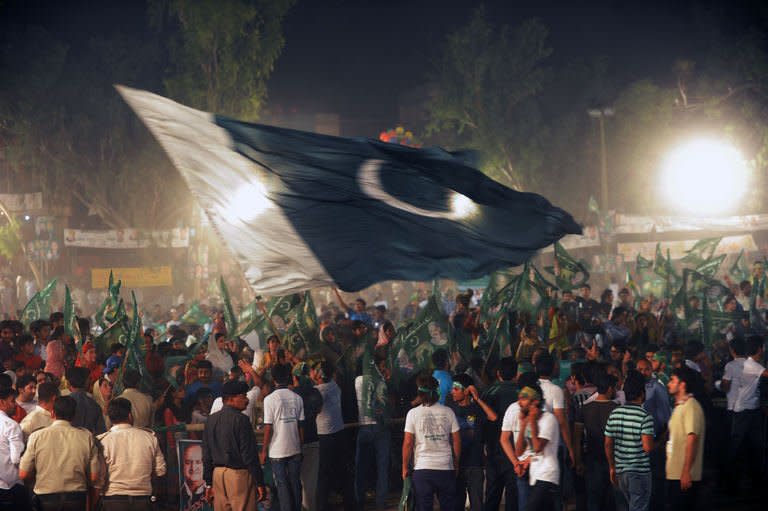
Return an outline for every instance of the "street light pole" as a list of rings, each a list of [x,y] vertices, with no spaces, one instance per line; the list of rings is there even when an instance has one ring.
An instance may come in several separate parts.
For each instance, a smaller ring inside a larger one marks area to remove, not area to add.
[[[601,163],[601,197],[600,206],[605,211],[609,211],[608,194],[608,181],[607,158],[605,131],[605,118],[614,116],[614,108],[607,107],[599,109],[591,109],[587,111],[590,117],[599,119],[600,139]]]

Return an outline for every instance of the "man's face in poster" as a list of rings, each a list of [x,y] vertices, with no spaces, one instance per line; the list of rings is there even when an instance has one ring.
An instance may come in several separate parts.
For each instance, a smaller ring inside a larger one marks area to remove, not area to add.
[[[183,475],[186,483],[193,494],[203,483],[203,470],[202,449],[202,445],[191,445],[185,449],[183,456]]]

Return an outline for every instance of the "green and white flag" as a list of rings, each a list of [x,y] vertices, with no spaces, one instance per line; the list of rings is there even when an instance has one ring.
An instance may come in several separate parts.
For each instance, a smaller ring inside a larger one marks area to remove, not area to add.
[[[319,347],[319,324],[316,314],[315,306],[310,292],[306,291],[301,295],[301,300],[298,306],[294,305],[291,309],[294,313],[286,332],[285,341],[289,350],[295,354],[300,352],[303,348],[307,354],[315,352]],[[290,299],[286,303],[291,304],[296,298]]]
[[[50,316],[50,304],[51,296],[56,286],[57,281],[53,278],[42,290],[37,292],[24,307],[21,314],[21,321],[28,329],[31,322],[40,319],[48,320]]]
[[[224,307],[223,313],[227,335],[231,336],[236,334],[238,328],[237,317],[234,313],[234,310],[231,301],[229,292],[223,277],[220,277],[219,285]]]
[[[126,316],[124,304],[120,296],[120,291],[122,282],[119,280],[115,283],[112,271],[110,271],[108,286],[108,295],[95,316],[96,323],[103,329],[108,329],[114,323],[121,320]]]
[[[198,302],[194,302],[185,313],[181,318],[181,321],[186,324],[200,325],[201,326],[211,322],[210,316],[206,314],[202,311]]]
[[[564,290],[568,290],[578,288],[589,281],[590,275],[586,263],[575,258],[557,241],[554,245],[554,265],[550,267],[544,267],[545,271],[555,276],[557,287]]]
[[[715,238],[707,238],[697,241],[693,247],[686,251],[686,255],[681,259],[681,263],[697,267],[708,261],[712,258],[717,247],[722,239],[722,237]]]
[[[430,368],[432,353],[438,349],[450,350],[449,328],[447,320],[441,311],[436,297],[432,295],[428,300],[426,305],[417,315],[413,322],[399,329],[396,334],[391,352],[394,359],[393,367],[398,367],[401,371],[410,372],[416,372]]]
[[[77,350],[78,354],[81,350],[83,340],[82,337],[74,310],[74,303],[73,303],[69,287],[65,284],[65,299],[63,311],[65,332],[75,340]]]
[[[744,250],[742,249],[734,262],[729,270],[730,276],[738,283],[745,280],[749,280],[751,275],[749,270],[744,262]]]

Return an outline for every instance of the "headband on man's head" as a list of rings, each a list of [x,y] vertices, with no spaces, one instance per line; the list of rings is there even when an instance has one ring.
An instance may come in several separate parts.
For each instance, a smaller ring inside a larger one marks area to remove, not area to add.
[[[528,399],[541,401],[541,394],[536,390],[529,386],[522,388],[519,393],[519,397],[527,398]]]
[[[418,389],[419,392],[430,394],[436,391],[435,390],[431,388],[419,386]]]

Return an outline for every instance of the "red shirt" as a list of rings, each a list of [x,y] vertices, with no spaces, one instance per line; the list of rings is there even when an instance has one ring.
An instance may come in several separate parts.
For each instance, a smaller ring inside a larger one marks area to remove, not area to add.
[[[23,362],[26,368],[33,371],[41,368],[43,362],[41,357],[33,354],[29,355],[22,353],[18,353],[14,358],[14,360]]]
[[[20,423],[27,414],[27,413],[23,407],[17,404],[15,413],[10,417],[12,419],[18,423]]]

